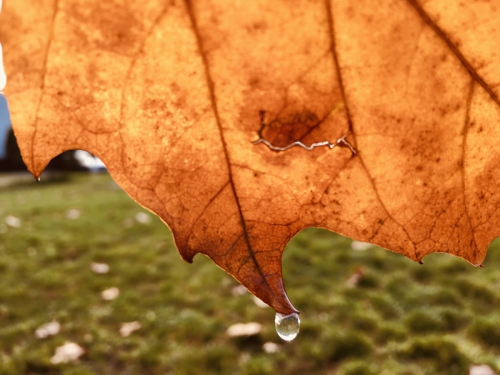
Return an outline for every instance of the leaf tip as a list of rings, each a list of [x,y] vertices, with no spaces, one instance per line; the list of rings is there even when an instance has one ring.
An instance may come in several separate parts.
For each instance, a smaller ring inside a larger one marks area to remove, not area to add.
[[[194,256],[198,253],[190,254],[192,253],[187,253],[180,251],[179,252],[179,253],[182,259],[186,262],[190,264],[194,263],[193,262],[193,260]]]

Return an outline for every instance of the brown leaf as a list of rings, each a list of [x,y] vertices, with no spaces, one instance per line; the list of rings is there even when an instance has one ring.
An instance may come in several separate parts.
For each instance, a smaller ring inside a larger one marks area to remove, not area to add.
[[[0,29],[8,81],[6,90],[16,134],[28,168],[38,177],[51,158],[67,149],[85,149],[102,158],[115,180],[135,199],[170,225],[182,257],[189,262],[198,251],[205,254],[278,312],[285,314],[295,311],[284,291],[281,269],[281,254],[287,241],[301,229],[311,226],[324,227],[362,241],[377,244],[418,261],[431,252],[449,252],[478,266],[484,258],[488,243],[499,234],[500,208],[499,139],[500,4],[495,0],[477,2],[397,0],[369,1],[310,0],[233,2],[220,0],[127,1],[123,0],[18,0],[6,2]],[[300,140],[305,146],[328,141],[331,145],[352,146],[359,152],[355,156],[349,147],[317,147],[309,151],[297,145],[283,152],[274,152],[264,143],[254,144],[259,134],[274,146],[284,148]]]

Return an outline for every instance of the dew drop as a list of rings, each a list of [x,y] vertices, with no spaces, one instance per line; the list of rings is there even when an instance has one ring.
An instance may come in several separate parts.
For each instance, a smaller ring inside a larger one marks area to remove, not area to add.
[[[284,340],[288,341],[292,341],[297,335],[299,331],[300,327],[300,321],[298,313],[293,313],[288,315],[284,315],[277,313],[275,317],[275,322],[276,330],[279,336]]]

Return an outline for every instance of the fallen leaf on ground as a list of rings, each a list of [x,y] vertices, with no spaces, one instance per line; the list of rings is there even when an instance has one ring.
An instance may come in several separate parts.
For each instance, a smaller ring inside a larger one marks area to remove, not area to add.
[[[278,344],[271,342],[267,342],[263,344],[263,350],[267,353],[275,353],[280,351],[280,347]]]
[[[8,215],[5,219],[5,223],[9,226],[14,228],[18,228],[21,227],[21,220],[18,218],[11,215]]]
[[[122,324],[120,329],[120,333],[122,337],[127,337],[133,332],[140,329],[141,328],[141,324],[137,321],[133,321],[133,322],[124,323]]]
[[[111,287],[107,289],[106,289],[101,292],[101,295],[102,299],[107,300],[113,300],[117,298],[119,296],[120,292],[119,288],[115,287]]]
[[[70,342],[66,342],[64,345],[57,347],[54,356],[51,357],[50,362],[54,364],[66,363],[75,361],[81,356],[85,353],[84,349],[77,344]]]
[[[42,339],[51,336],[53,336],[59,333],[61,327],[59,322],[55,321],[53,321],[42,325],[42,326],[36,329],[35,333],[35,337],[39,339]]]
[[[90,268],[92,272],[99,274],[104,274],[108,273],[110,268],[108,264],[104,263],[99,263],[93,262],[90,264]]]
[[[364,251],[374,246],[372,244],[358,241],[352,241],[351,246],[352,249],[358,251]]]
[[[146,213],[142,212],[140,212],[135,215],[135,220],[140,223],[143,224],[148,224],[152,221],[151,216]]]
[[[496,375],[496,374],[489,366],[485,365],[475,365],[471,366],[469,371],[469,375]]]
[[[196,253],[204,253],[282,315],[296,311],[286,296],[281,269],[281,256],[286,243],[299,231],[310,226],[324,227],[360,241],[374,243],[418,261],[431,252],[448,252],[480,266],[490,241],[500,234],[500,172],[500,125],[500,9],[494,0],[476,2],[399,0],[370,1],[295,1],[293,5],[283,1],[226,2],[221,0],[147,1],[16,0],[5,3],[0,26],[8,82],[6,89],[14,130],[28,169],[38,177],[51,158],[68,149],[84,149],[101,158],[118,184],[143,206],[160,216],[171,228],[181,256],[190,263]]]
[[[251,322],[249,323],[240,323],[232,325],[227,329],[226,333],[229,337],[250,336],[259,334],[262,330],[262,324],[255,322]]]
[[[77,209],[71,209],[67,211],[66,211],[65,215],[67,219],[71,219],[74,220],[79,218],[81,214],[81,212]]]

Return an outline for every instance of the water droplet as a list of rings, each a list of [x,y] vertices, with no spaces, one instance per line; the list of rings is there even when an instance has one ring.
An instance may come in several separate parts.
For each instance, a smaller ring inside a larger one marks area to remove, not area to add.
[[[275,317],[275,322],[276,330],[278,334],[283,340],[290,341],[294,339],[297,335],[299,331],[300,327],[300,321],[298,313],[293,313],[288,315],[284,315],[277,313]]]

